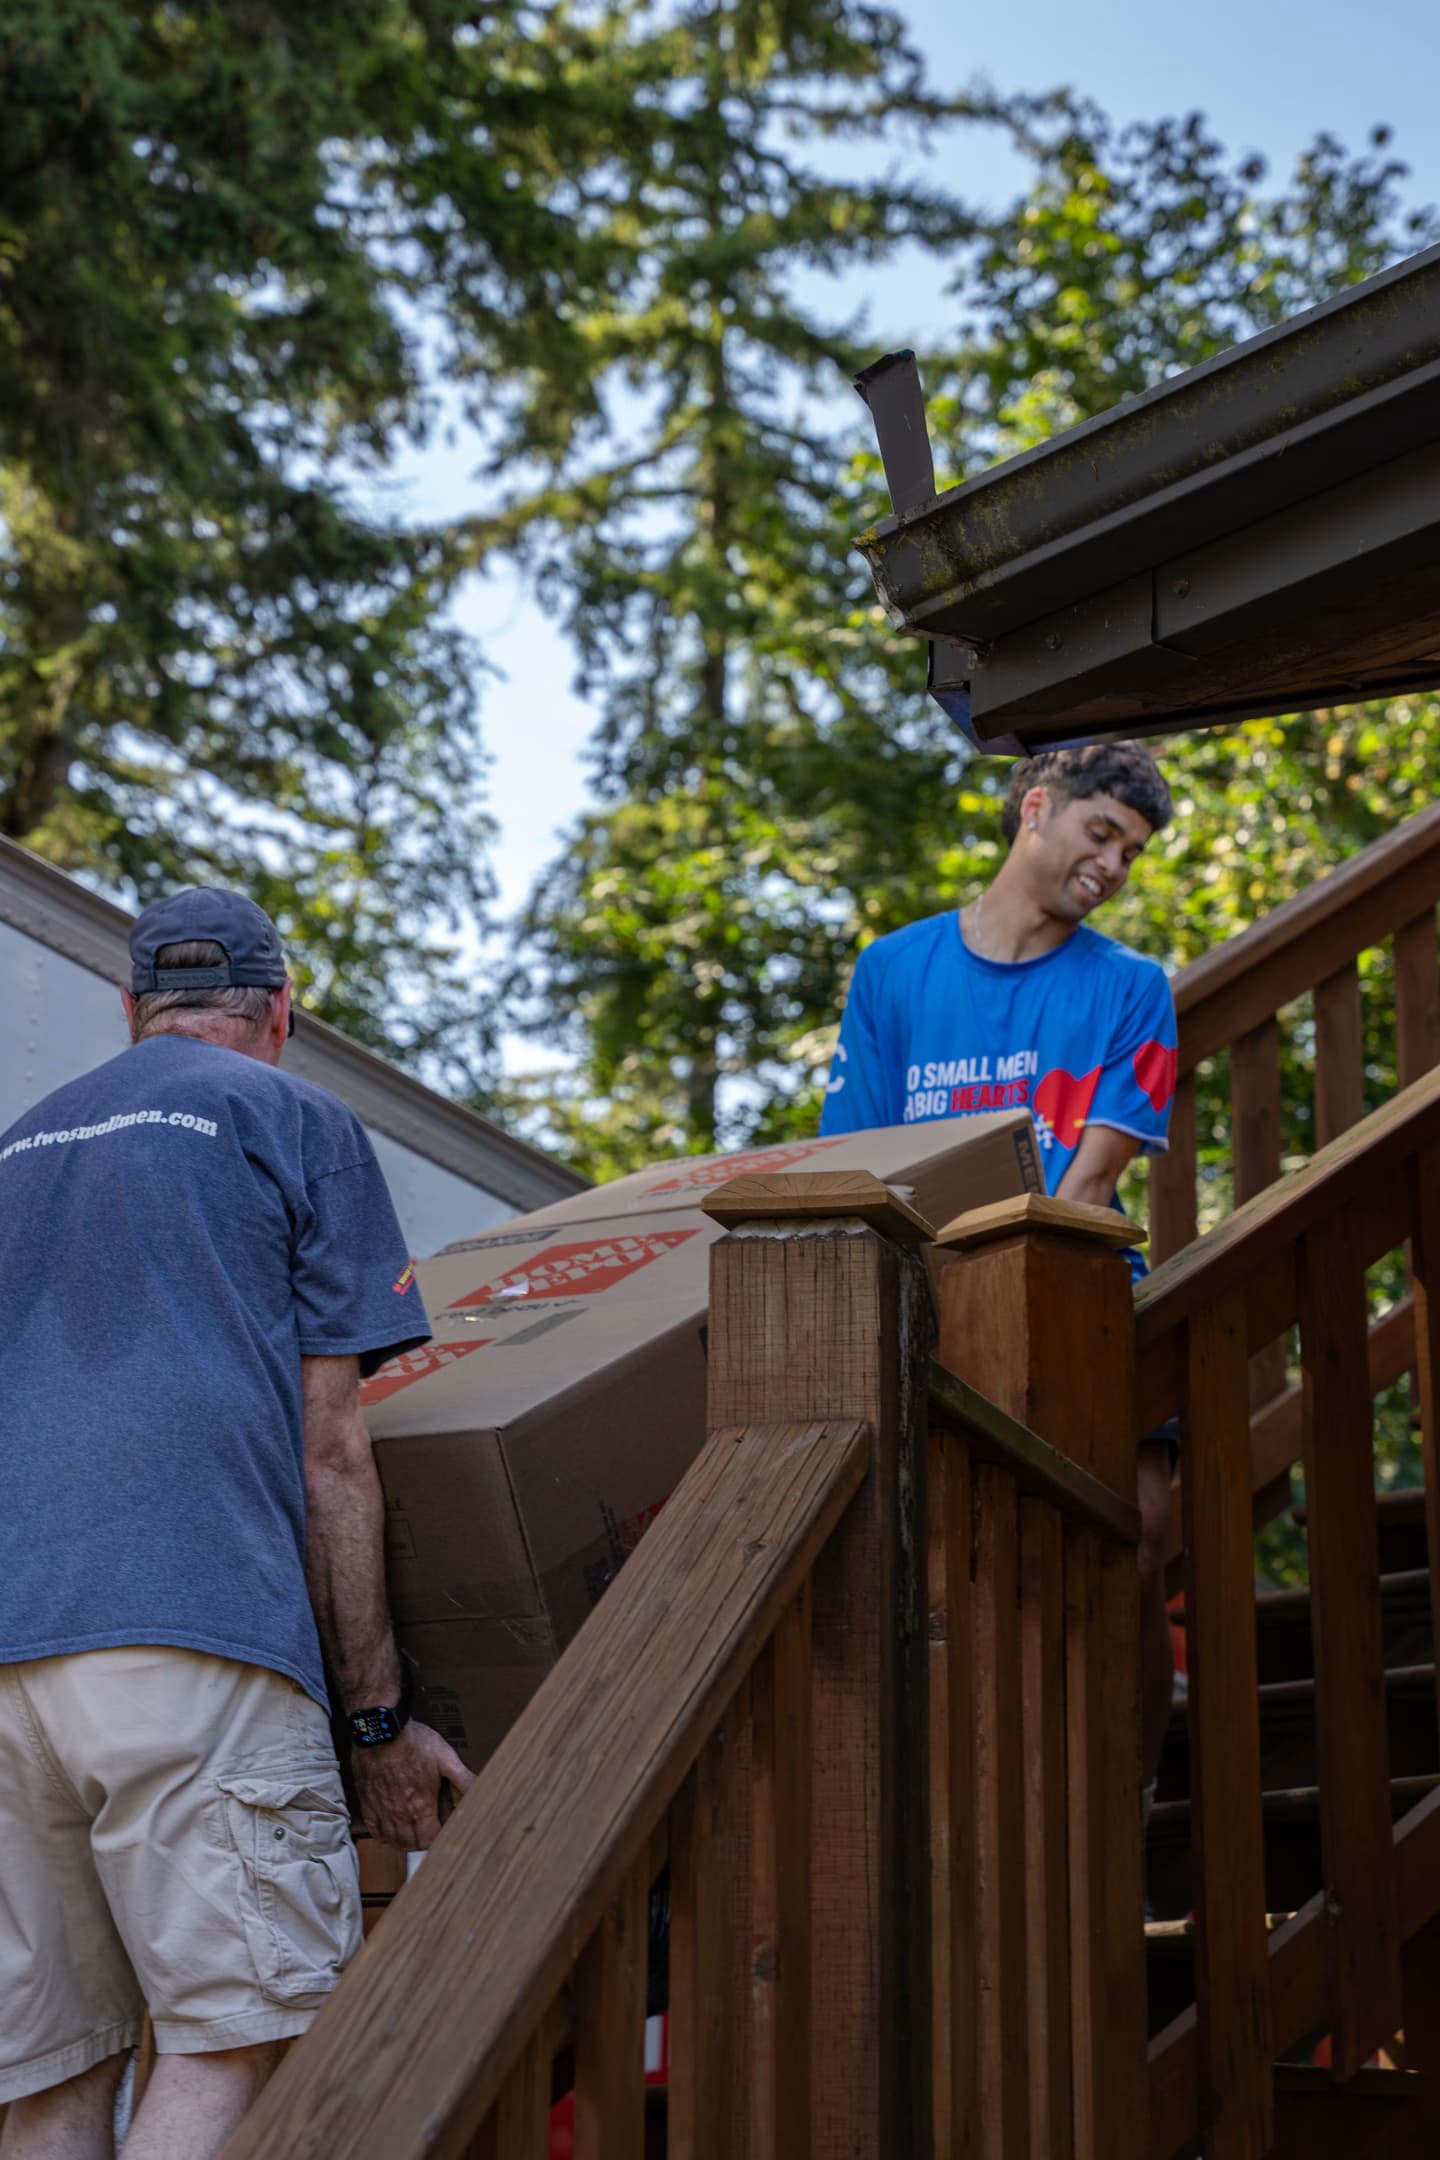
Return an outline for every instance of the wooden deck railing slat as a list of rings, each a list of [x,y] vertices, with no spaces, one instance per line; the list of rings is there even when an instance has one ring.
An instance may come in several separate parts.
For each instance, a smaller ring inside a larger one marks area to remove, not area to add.
[[[1021,1497],[1019,1512],[1021,1713],[1024,1778],[1025,1911],[1030,2079],[1029,2151],[1048,2160],[1072,2160],[1072,2083],[1070,2043],[1066,1779],[1064,1534],[1059,1514],[1044,1501]]]
[[[1440,1147],[1430,1147],[1417,1156],[1412,1201],[1412,1243],[1411,1254],[1414,1312],[1413,1344],[1424,1472],[1427,1548],[1432,1571],[1440,1568]],[[1432,1572],[1432,1611],[1439,1592]]]
[[[1251,1548],[1247,1336],[1242,1297],[1234,1292],[1190,1320],[1185,1451],[1188,1528],[1186,1600],[1190,1684],[1189,1733],[1197,1942],[1200,2070],[1209,2160],[1263,2160],[1273,2123],[1257,1669]]]
[[[929,1432],[927,1481],[929,1563],[927,1574],[930,1741],[930,1818],[932,1909],[934,2144],[937,2159],[973,2160],[978,2151],[978,1953],[976,1908],[977,1820],[974,1659],[970,1569],[972,1545],[972,1469],[968,1450],[948,1428],[934,1421]]]
[[[549,2160],[552,2099],[553,2021],[545,2018],[527,2044],[519,2062],[511,2072],[477,2142],[474,2160]]]
[[[974,1615],[976,1692],[978,1936],[980,1967],[978,2098],[984,2160],[1028,2160],[1029,2083],[1026,1946],[1026,1855],[1023,1837],[1024,1781],[1019,1624],[1019,1526],[1015,1481],[991,1464],[980,1464],[975,1473]]]
[[[667,2130],[669,2160],[727,2160],[729,2110],[735,2089],[730,2060],[730,2030],[726,2015],[730,1963],[733,1951],[730,1892],[738,1871],[732,1806],[737,1782],[731,1770],[734,1737],[733,1710],[706,1742],[671,1806],[671,1911],[669,1965],[669,2006],[671,2045]]]
[[[617,1894],[609,1901],[577,1964],[575,1979],[575,2160],[644,2160],[645,2116],[644,2078],[649,1886],[649,1869],[644,1859],[631,1865]]]
[[[1397,1031],[1397,1074],[1402,1089],[1440,1062],[1440,952],[1437,948],[1437,921],[1435,904],[1430,904],[1423,912],[1397,929],[1394,942]]]
[[[1095,1535],[1086,1529],[1071,1529],[1065,1540],[1065,1620],[1067,1755],[1067,1836],[1074,2160],[1105,2160],[1110,2149],[1105,2130],[1108,2106],[1107,1969],[1105,1928],[1106,1882],[1106,1794],[1103,1776],[1105,1708],[1101,1671],[1100,1543]]]
[[[1315,1046],[1315,1134],[1317,1146],[1324,1146],[1359,1122],[1364,1112],[1364,1056],[1359,972],[1353,961],[1315,986],[1314,1000]]]
[[[1172,1103],[1167,1150],[1150,1159],[1148,1175],[1148,1221],[1151,1261],[1158,1264],[1194,1241],[1198,1233],[1197,1161],[1198,1149],[1196,1083],[1193,1071],[1180,1075]]]
[[[811,1971],[810,1963],[811,1671],[812,1619],[810,1588],[808,1582],[783,1616],[751,1675],[752,1780],[754,1797],[749,1958],[751,2029],[748,2069],[750,2128],[749,2160],[807,2160],[810,2152],[811,2088],[810,2079]]]
[[[1317,1752],[1325,1886],[1332,1920],[1332,2010],[1336,2072],[1347,2077],[1401,2024],[1398,1942],[1391,1840],[1390,1776],[1373,1463],[1373,1409],[1368,1372],[1365,1279],[1345,1209],[1307,1233],[1302,1252],[1301,1352],[1304,1381],[1304,1452],[1316,1690]]]
[[[546,1679],[515,1736],[487,1767],[405,1894],[405,1927],[393,1919],[356,1965],[238,2132],[226,2160],[331,2160],[396,2160],[428,2149],[429,2126],[444,2120],[473,2136],[535,2026],[757,1654],[833,1533],[868,1468],[868,1429],[856,1419],[718,1429],[565,1658]]]
[[[1143,1936],[1144,1916],[1143,1847],[1134,1827],[1138,1802],[1141,1713],[1139,1686],[1140,1585],[1133,1553],[1109,1540],[1100,1550],[1098,1585],[1098,1675],[1100,1694],[1101,1750],[1096,1780],[1101,1794],[1103,1877],[1100,1929],[1105,1965],[1103,2004],[1103,2153],[1125,2150],[1145,2112],[1146,1973]]]
[[[1281,1040],[1278,1022],[1272,1017],[1234,1041],[1231,1056],[1233,1198],[1237,1207],[1270,1187],[1281,1173]],[[1273,1340],[1256,1349],[1250,1364],[1250,1400],[1256,1408],[1282,1391],[1285,1384],[1285,1346],[1283,1340]]]

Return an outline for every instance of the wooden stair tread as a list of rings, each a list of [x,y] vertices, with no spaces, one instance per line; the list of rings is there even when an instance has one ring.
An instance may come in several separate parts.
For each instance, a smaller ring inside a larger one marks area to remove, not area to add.
[[[1306,1584],[1257,1593],[1255,1604],[1257,1627],[1291,1623],[1299,1616],[1308,1614],[1311,1597],[1310,1585]],[[1388,1572],[1380,1577],[1381,1602],[1407,1602],[1419,1595],[1428,1597],[1429,1569],[1424,1567]],[[1183,1615],[1183,1601],[1177,1611]]]
[[[1267,1820],[1306,1819],[1319,1814],[1319,1787],[1311,1785],[1262,1793],[1262,1808]],[[1440,1786],[1440,1773],[1390,1779],[1392,1805],[1397,1812],[1414,1805]],[[1157,1802],[1150,1816],[1150,1830],[1169,1830],[1188,1825],[1192,1802],[1187,1799]]]
[[[1401,1521],[1424,1523],[1424,1486],[1378,1489],[1375,1495],[1376,1513],[1386,1522],[1393,1523]],[[1308,1523],[1308,1511],[1303,1501],[1291,1510],[1293,1520],[1302,1527]]]
[[[1197,1928],[1192,1914],[1182,1919],[1145,1922],[1145,1935],[1147,1947],[1153,1954],[1161,1956],[1193,1956]],[[1294,1918],[1293,1912],[1266,1913],[1265,1924],[1267,1933],[1272,1933]]]
[[[1314,1706],[1316,1680],[1307,1678],[1262,1683],[1258,1689],[1262,1718],[1266,1710],[1279,1711]],[[1433,1661],[1385,1668],[1386,1692],[1399,1697],[1422,1697],[1433,1691],[1436,1683],[1436,1667]],[[1183,1725],[1188,1717],[1188,1698],[1177,1697],[1172,1716],[1172,1724]]]

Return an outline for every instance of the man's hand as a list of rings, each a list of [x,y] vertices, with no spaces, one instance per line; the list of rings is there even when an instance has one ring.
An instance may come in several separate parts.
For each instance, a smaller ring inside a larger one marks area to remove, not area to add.
[[[474,1776],[440,1735],[422,1723],[410,1721],[395,1740],[371,1747],[355,1746],[351,1753],[351,1769],[365,1825],[375,1839],[409,1850],[427,1850],[440,1831],[439,1801],[441,1785],[448,1782],[458,1798],[474,1783]]]

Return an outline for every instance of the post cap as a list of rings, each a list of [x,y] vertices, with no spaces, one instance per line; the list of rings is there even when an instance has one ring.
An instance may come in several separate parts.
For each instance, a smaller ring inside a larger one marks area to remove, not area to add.
[[[1141,1226],[1116,1210],[1085,1203],[1066,1201],[1029,1193],[960,1214],[937,1233],[936,1242],[945,1248],[970,1249],[1033,1230],[1119,1250],[1145,1244],[1148,1232]]]
[[[935,1237],[932,1226],[898,1194],[871,1172],[859,1170],[758,1173],[741,1174],[709,1194],[701,1204],[703,1212],[729,1229],[740,1223],[858,1219],[890,1238],[900,1242],[927,1243]]]

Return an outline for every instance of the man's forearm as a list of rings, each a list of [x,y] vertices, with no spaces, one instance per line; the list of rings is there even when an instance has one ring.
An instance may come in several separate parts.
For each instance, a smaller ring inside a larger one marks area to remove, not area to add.
[[[1107,1168],[1085,1170],[1078,1164],[1073,1164],[1062,1180],[1055,1195],[1058,1199],[1110,1209],[1115,1206],[1116,1175]]]
[[[401,1678],[385,1588],[383,1547],[384,1499],[358,1408],[352,1412],[358,1431],[350,1432],[339,1459],[311,1466],[307,1479],[308,1512],[306,1566],[308,1586],[322,1645],[344,1712],[396,1702]]]

